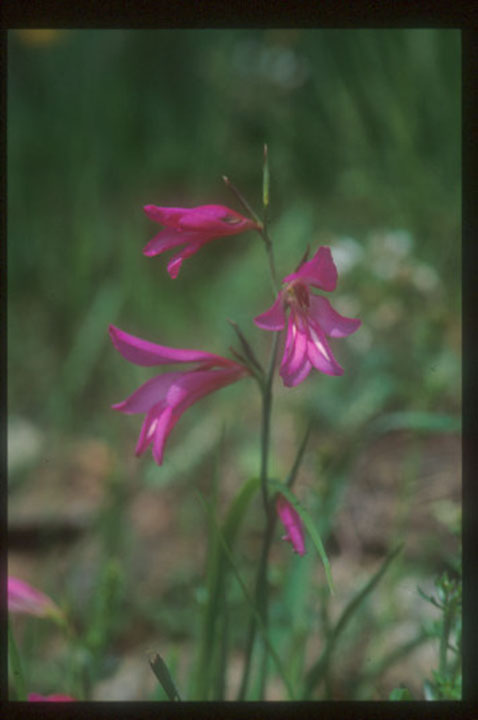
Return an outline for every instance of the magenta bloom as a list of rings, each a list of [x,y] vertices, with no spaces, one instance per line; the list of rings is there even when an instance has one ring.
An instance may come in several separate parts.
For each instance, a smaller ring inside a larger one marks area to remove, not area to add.
[[[298,270],[282,279],[285,284],[271,308],[254,319],[255,324],[266,330],[277,331],[284,329],[286,322],[286,309],[290,311],[287,326],[287,333],[283,357],[281,362],[280,373],[286,386],[295,386],[304,380],[313,366],[318,370],[329,375],[343,375],[343,368],[336,362],[325,336],[335,337],[346,337],[356,331],[361,324],[361,320],[343,317],[333,309],[330,303],[325,297],[311,293],[310,286],[329,292],[335,289],[337,281],[337,270],[332,258],[330,248],[321,246],[311,260],[302,264]]]
[[[8,612],[27,614],[40,617],[62,614],[57,605],[46,595],[42,592],[34,588],[27,583],[15,577],[8,576]]]
[[[299,515],[292,505],[282,494],[278,494],[276,500],[276,510],[286,530],[286,534],[281,538],[291,543],[295,552],[302,556],[305,555],[305,542],[303,529],[301,520]]]
[[[158,465],[162,464],[164,447],[170,433],[181,416],[190,406],[203,397],[250,374],[246,367],[232,360],[207,352],[174,348],[158,345],[138,338],[110,325],[109,330],[113,344],[125,359],[138,365],[147,366],[171,363],[196,363],[194,370],[167,372],[152,378],[146,382],[124,401],[111,407],[127,414],[142,413],[146,414],[136,448],[136,456],[141,455],[151,443],[153,456]]]
[[[144,209],[149,218],[165,226],[143,249],[143,253],[149,257],[157,255],[178,246],[185,246],[180,252],[172,257],[167,266],[167,270],[172,278],[177,278],[183,260],[194,254],[206,243],[215,238],[236,234],[249,230],[258,228],[257,223],[222,205],[206,205],[193,208],[182,208],[160,207],[153,205],[146,205]]]
[[[28,696],[28,701],[33,702],[66,702],[75,701],[75,698],[67,695],[59,694],[53,694],[46,696],[41,695],[36,693],[29,693]]]

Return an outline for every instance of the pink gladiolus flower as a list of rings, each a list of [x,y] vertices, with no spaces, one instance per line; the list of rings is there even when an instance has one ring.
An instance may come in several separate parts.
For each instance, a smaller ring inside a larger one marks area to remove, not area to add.
[[[185,246],[180,252],[172,257],[167,266],[171,278],[177,278],[183,260],[194,254],[206,243],[215,238],[236,234],[259,227],[256,222],[245,217],[233,210],[221,205],[206,205],[193,208],[182,208],[160,207],[153,205],[148,205],[143,208],[150,218],[166,227],[148,243],[143,250],[143,254],[149,257],[154,256],[181,245]]]
[[[27,583],[15,577],[8,576],[8,612],[28,614],[39,617],[45,617],[49,615],[59,615],[61,612],[57,605],[46,595],[42,592],[34,588]]]
[[[196,363],[194,370],[163,373],[148,380],[123,402],[113,405],[113,408],[127,414],[146,413],[136,448],[136,456],[141,455],[152,443],[152,454],[158,466],[162,464],[164,447],[170,433],[184,411],[201,398],[250,374],[246,367],[232,360],[207,352],[174,348],[158,345],[138,338],[110,325],[109,330],[112,341],[117,350],[129,361],[142,366],[150,366],[169,363]]]
[[[286,530],[286,534],[281,538],[291,543],[295,552],[302,556],[305,555],[305,542],[303,529],[301,520],[299,515],[292,505],[282,494],[278,494],[276,500],[276,510]]]
[[[344,337],[356,331],[361,324],[361,320],[343,317],[333,309],[330,303],[325,297],[311,293],[310,286],[329,292],[335,289],[337,281],[337,270],[332,258],[330,248],[321,246],[312,259],[302,264],[296,272],[286,276],[283,280],[285,284],[271,308],[255,318],[254,322],[261,328],[272,331],[279,331],[285,328],[286,320],[286,309],[290,309],[284,353],[280,368],[280,374],[285,385],[289,387],[295,386],[305,379],[313,366],[321,372],[331,375],[343,375],[343,369],[334,358],[325,336],[336,337]]]
[[[46,696],[40,694],[34,693],[30,693],[28,696],[28,701],[33,702],[66,702],[75,701],[75,698],[67,695],[59,694],[53,694]]]

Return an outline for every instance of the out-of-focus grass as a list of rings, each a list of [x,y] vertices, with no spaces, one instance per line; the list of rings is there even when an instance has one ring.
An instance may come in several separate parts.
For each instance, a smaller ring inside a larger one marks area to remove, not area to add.
[[[9,33],[8,104],[8,412],[30,421],[48,436],[96,436],[115,448],[120,466],[97,522],[98,542],[104,550],[94,577],[105,578],[110,557],[132,562],[123,547],[126,535],[115,530],[126,523],[127,489],[118,501],[118,485],[126,484],[140,420],[115,414],[109,409],[155,372],[128,364],[113,350],[106,331],[109,322],[162,345],[200,348],[224,354],[236,338],[225,318],[235,319],[264,359],[271,339],[251,322],[272,303],[266,259],[259,237],[251,233],[215,241],[185,262],[175,282],[167,275],[165,257],[146,259],[140,251],[159,228],[145,217],[141,207],[148,203],[179,206],[221,203],[240,209],[220,179],[226,173],[259,211],[263,143],[268,142],[271,173],[270,229],[280,278],[294,269],[307,246],[330,245],[339,269],[339,285],[332,301],[340,312],[363,319],[359,333],[333,347],[346,372],[340,379],[316,375],[293,391],[276,384],[271,473],[282,478],[290,465],[281,441],[299,444],[305,415],[312,416],[321,445],[312,449],[318,483],[306,495],[322,538],[330,535],[359,445],[377,433],[397,426],[416,432],[455,430],[460,406],[460,42],[457,30],[314,30],[76,31],[40,37],[14,31]],[[148,488],[184,488],[211,457],[225,417],[234,440],[225,454],[242,480],[257,472],[258,444],[252,427],[260,408],[251,381],[244,381],[191,408],[169,440],[163,468],[158,469],[148,457],[138,461],[140,481]],[[286,571],[272,564],[271,635],[278,647],[290,653],[290,675],[297,684],[306,664],[307,628],[327,629],[327,609],[318,617],[319,578],[309,576],[310,556],[301,564],[294,558]],[[126,576],[123,623],[142,617],[161,633],[195,633],[179,568],[176,587],[161,599],[134,597],[134,580]],[[236,621],[230,625],[231,648],[242,647],[240,631],[246,621],[240,589],[231,584],[228,600]],[[394,620],[365,608],[363,617],[380,637]],[[195,502],[183,501],[181,533],[197,521]],[[27,638],[32,653],[49,632],[30,623]],[[99,676],[114,662],[102,640],[93,639],[97,654],[106,653]],[[39,671],[42,681],[60,682],[61,667]],[[362,643],[359,622],[343,640]],[[88,632],[88,616],[77,609],[79,626]],[[252,509],[247,528],[254,533],[259,515]],[[403,519],[411,497],[403,484]],[[122,611],[115,609],[114,627],[120,633]],[[247,545],[238,556],[247,565],[251,550]]]
[[[343,236],[351,236],[366,251],[375,235],[374,258],[367,251],[347,280],[346,289],[369,331],[382,322],[361,372],[393,374],[399,388],[413,372],[423,380],[430,354],[444,371],[456,371],[443,334],[453,332],[459,295],[460,179],[459,33],[452,31],[412,30],[346,31],[65,31],[48,45],[31,44],[13,30],[9,36],[8,208],[9,352],[9,400],[11,409],[40,421],[79,429],[87,419],[99,430],[107,424],[101,411],[135,375],[111,352],[105,326],[108,320],[163,343],[225,349],[232,338],[224,317],[231,315],[254,335],[250,318],[270,300],[268,279],[259,239],[251,234],[217,241],[185,264],[176,282],[167,277],[164,258],[145,259],[140,250],[159,228],[143,216],[142,204],[189,205],[211,202],[236,203],[219,180],[225,172],[259,206],[262,142],[269,142],[272,180],[271,233],[277,248],[279,275],[286,274],[300,258],[307,244],[334,243]],[[412,289],[404,278],[391,277],[386,265],[396,261],[384,238],[400,231],[412,240],[409,258],[412,270],[420,262],[423,286],[436,284],[438,296]],[[368,316],[372,306],[383,318]]]

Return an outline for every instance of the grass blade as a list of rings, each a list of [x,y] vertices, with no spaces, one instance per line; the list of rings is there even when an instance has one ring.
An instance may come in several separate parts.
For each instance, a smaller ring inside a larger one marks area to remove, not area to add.
[[[303,458],[305,450],[310,434],[312,427],[312,421],[310,421],[307,427],[301,444],[297,452],[296,458],[288,476],[286,481],[286,485],[291,488],[293,484]]]
[[[264,640],[275,663],[278,671],[287,689],[290,699],[295,699],[293,690],[291,684],[280,659],[272,644],[259,612],[252,599],[234,561],[232,554],[223,532],[218,526],[215,518],[212,516],[212,520],[216,525],[218,536],[231,568],[240,586],[246,601],[251,611],[255,618]],[[211,510],[209,505],[202,495],[198,493],[201,501],[209,515]]]
[[[158,653],[149,662],[154,673],[169,699],[170,701],[181,700],[181,699],[166,664]]]
[[[326,672],[329,664],[332,653],[338,638],[355,612],[361,604],[372,591],[378,583],[394,559],[402,549],[403,543],[388,554],[384,561],[378,570],[370,579],[362,589],[354,596],[345,608],[335,626],[329,635],[324,651],[317,661],[308,672],[305,680],[304,699],[309,699],[312,692]]]
[[[16,694],[16,700],[21,701],[27,701],[27,695],[25,681],[22,664],[19,652],[14,638],[13,631],[10,619],[8,619],[8,655],[11,671],[11,675]]]
[[[207,590],[207,603],[204,613],[197,666],[194,697],[203,700],[208,699],[212,664],[211,660],[213,656],[216,639],[218,635],[218,622],[224,610],[224,590],[228,566],[227,559],[220,542],[216,525],[213,522],[210,529],[211,547],[210,561],[208,567]],[[252,497],[258,491],[260,483],[259,478],[251,478],[241,488],[232,503],[222,527],[222,532],[229,547],[233,547],[238,533]],[[209,515],[210,520],[216,516],[214,504]],[[225,663],[222,661],[220,671],[225,673]],[[225,649],[219,655],[224,657]]]

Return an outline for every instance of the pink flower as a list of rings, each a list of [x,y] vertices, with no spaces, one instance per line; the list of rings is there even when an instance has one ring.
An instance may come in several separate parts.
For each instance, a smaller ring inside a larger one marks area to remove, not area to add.
[[[59,694],[53,694],[46,696],[41,695],[36,693],[29,693],[28,696],[28,701],[33,702],[66,702],[75,701],[75,698],[67,695]]]
[[[27,583],[15,577],[8,576],[8,612],[28,614],[39,617],[43,617],[62,614],[57,605],[46,595],[42,592],[34,588]]]
[[[117,350],[129,361],[142,366],[150,366],[169,363],[198,363],[194,370],[170,372],[155,376],[146,382],[124,401],[111,407],[127,414],[146,413],[136,448],[136,456],[141,455],[151,443],[153,456],[158,465],[162,464],[164,447],[171,431],[187,408],[203,397],[250,374],[246,367],[232,360],[207,352],[174,348],[158,345],[138,338],[110,325],[109,330],[112,341]]]
[[[271,308],[254,319],[254,323],[264,329],[274,331],[283,330],[286,322],[286,308],[290,309],[284,353],[280,368],[280,374],[286,386],[295,386],[304,380],[313,366],[321,372],[331,375],[343,375],[343,368],[338,364],[333,355],[325,336],[336,337],[344,337],[356,331],[361,324],[361,320],[343,317],[335,311],[325,297],[311,293],[310,286],[329,292],[335,289],[337,281],[337,272],[329,247],[319,247],[313,258],[302,264],[296,272],[286,276],[283,280],[285,284]]]
[[[291,543],[295,552],[302,556],[305,555],[305,542],[301,519],[298,513],[292,505],[282,494],[278,494],[276,500],[276,510],[286,530],[286,534],[281,538]]]
[[[177,278],[183,260],[194,254],[206,243],[215,238],[236,234],[259,227],[256,222],[245,217],[233,210],[221,205],[206,205],[193,208],[182,208],[160,207],[153,205],[146,205],[144,209],[148,217],[166,227],[153,238],[142,251],[145,255],[151,257],[181,245],[185,246],[180,252],[172,257],[167,266],[167,270],[172,278]]]

